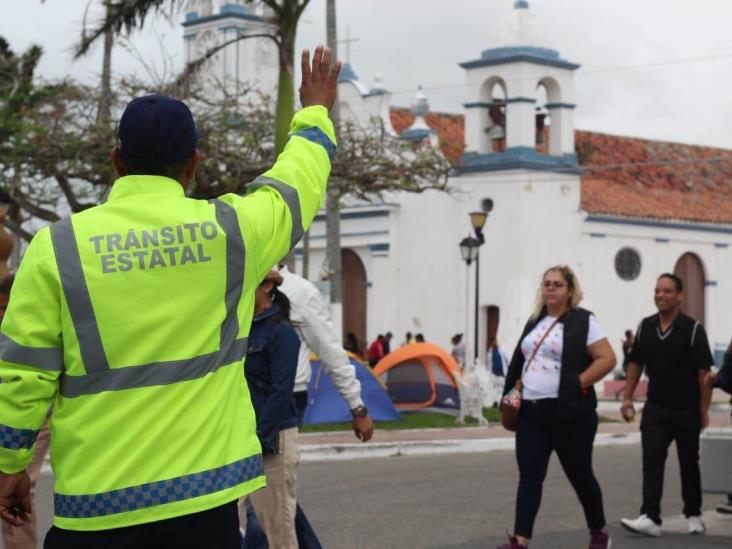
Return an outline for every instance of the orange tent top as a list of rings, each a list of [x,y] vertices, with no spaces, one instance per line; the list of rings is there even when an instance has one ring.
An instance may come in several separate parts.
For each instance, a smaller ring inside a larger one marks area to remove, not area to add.
[[[379,376],[396,365],[411,359],[417,359],[423,356],[433,356],[439,359],[449,372],[453,379],[462,375],[461,370],[451,355],[437,345],[428,343],[416,343],[403,346],[391,352],[385,357],[378,362],[374,369],[374,375]]]
[[[430,388],[428,393],[421,393],[417,396],[413,394],[405,399],[406,395],[396,387],[409,386],[409,383],[397,382],[392,393],[392,385],[386,380],[388,392],[398,409],[418,409],[433,406],[439,398],[441,402],[459,398],[458,392],[457,378],[463,374],[454,359],[444,350],[437,345],[425,343],[416,343],[404,346],[390,353],[377,364],[373,372],[378,378],[389,375],[390,370],[396,370],[402,365],[418,363],[424,368],[425,376],[422,383],[426,382]],[[437,377],[442,379],[441,385],[449,387],[450,394],[438,389],[439,383]],[[441,376],[436,376],[433,368],[435,364],[444,372]]]

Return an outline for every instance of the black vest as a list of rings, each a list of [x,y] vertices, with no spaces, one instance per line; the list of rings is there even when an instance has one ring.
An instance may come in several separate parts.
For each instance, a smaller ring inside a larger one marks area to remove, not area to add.
[[[563,344],[558,401],[558,417],[563,419],[574,418],[594,410],[597,405],[597,399],[593,386],[583,395],[579,377],[591,364],[592,360],[587,351],[587,341],[591,312],[584,309],[578,308],[566,312],[558,321],[564,325]],[[521,342],[547,314],[545,308],[536,320],[528,320],[514,352],[507,372],[504,390],[504,396],[512,389],[522,374],[525,362],[525,358],[521,349]]]

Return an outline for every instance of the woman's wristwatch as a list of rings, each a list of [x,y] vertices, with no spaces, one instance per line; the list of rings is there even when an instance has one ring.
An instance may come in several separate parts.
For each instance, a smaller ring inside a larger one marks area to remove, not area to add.
[[[350,410],[351,414],[353,418],[362,417],[366,417],[368,414],[368,410],[365,405],[360,405]]]

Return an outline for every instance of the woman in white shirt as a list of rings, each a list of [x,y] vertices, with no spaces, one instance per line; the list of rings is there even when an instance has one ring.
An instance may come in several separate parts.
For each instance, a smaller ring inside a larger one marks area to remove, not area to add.
[[[604,377],[616,364],[615,355],[594,314],[579,307],[583,295],[577,278],[568,266],[555,266],[545,272],[538,292],[535,310],[527,323],[508,368],[504,393],[508,393],[520,379],[523,389],[516,431],[516,453],[520,476],[516,507],[514,534],[500,549],[524,549],[528,547],[542,495],[542,487],[551,453],[556,451],[561,464],[582,505],[590,533],[590,549],[606,549],[611,546],[604,515],[601,489],[592,471],[592,447],[599,420],[595,410],[597,403],[593,385]]]

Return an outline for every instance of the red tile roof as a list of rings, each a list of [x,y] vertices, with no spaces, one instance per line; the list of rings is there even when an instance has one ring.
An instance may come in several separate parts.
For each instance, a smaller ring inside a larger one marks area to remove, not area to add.
[[[669,219],[708,223],[732,224],[732,150],[624,137],[584,131],[575,131],[575,138],[579,164],[588,170],[582,175],[581,208],[589,213],[637,218]],[[425,117],[428,126],[437,132],[442,151],[451,162],[458,165],[465,147],[463,114],[430,113]],[[391,108],[391,121],[395,130],[400,133],[411,126],[415,116],[406,108]]]
[[[732,223],[732,151],[722,149],[615,136],[577,130],[575,137],[580,164],[589,170],[582,176],[581,208],[591,213],[643,218],[672,219],[710,223]]]

